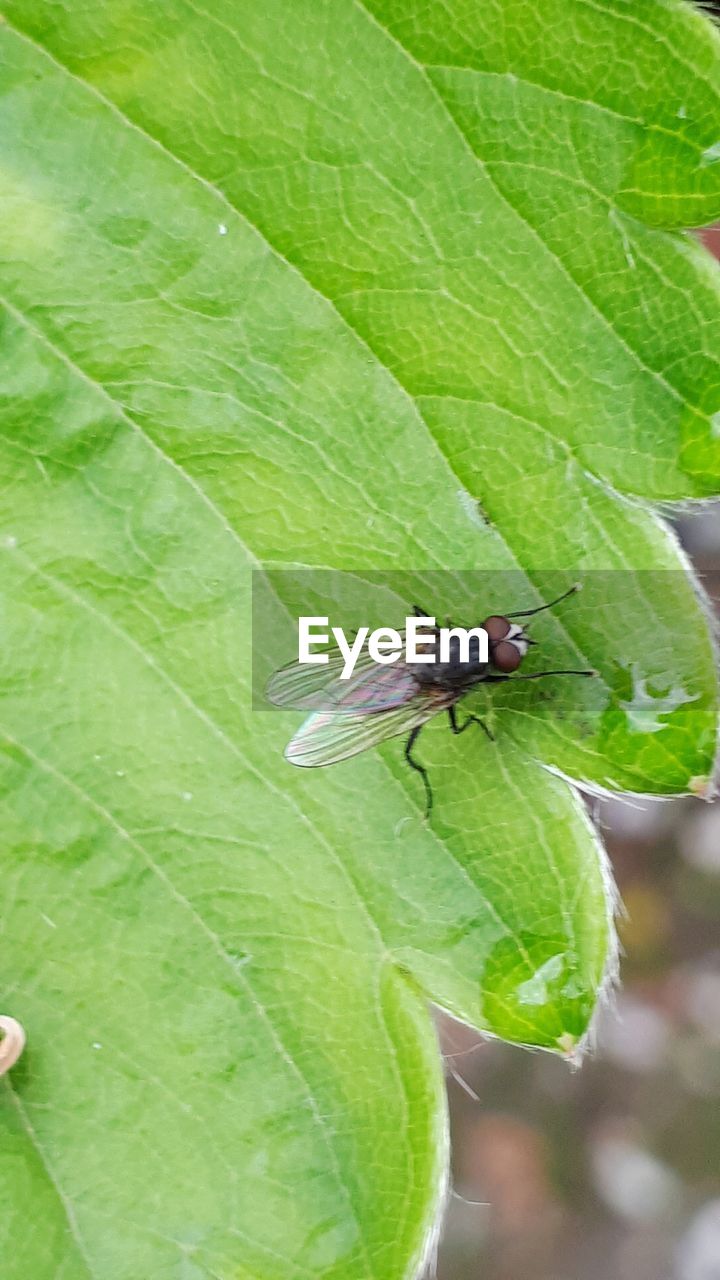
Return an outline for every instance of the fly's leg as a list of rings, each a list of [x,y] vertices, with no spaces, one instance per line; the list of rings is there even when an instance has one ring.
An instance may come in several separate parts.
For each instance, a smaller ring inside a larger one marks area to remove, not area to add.
[[[448,714],[451,729],[454,735],[458,735],[464,732],[471,724],[475,723],[479,724],[490,741],[495,743],[495,739],[486,722],[480,717],[474,714],[470,714],[465,720],[462,725],[458,724],[456,708],[454,705],[448,708]]]
[[[561,669],[518,675],[488,675],[483,678],[483,683],[490,683],[513,682],[538,679],[550,676],[572,676],[593,677],[598,675],[598,671],[591,669]]]
[[[426,802],[425,819],[429,819],[433,804],[433,799],[432,790],[429,779],[428,773],[425,767],[413,758],[412,750],[421,730],[425,725],[416,725],[412,730],[406,742],[404,754],[406,760],[410,767],[420,774],[422,778],[425,790]]]

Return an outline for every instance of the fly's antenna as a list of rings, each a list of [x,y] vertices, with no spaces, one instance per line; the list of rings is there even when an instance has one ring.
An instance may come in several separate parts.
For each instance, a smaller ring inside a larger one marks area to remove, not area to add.
[[[581,588],[582,583],[575,583],[571,588],[552,601],[532,609],[510,613],[504,615],[509,619],[525,617],[529,617],[551,608],[552,608],[570,596],[578,592]]]

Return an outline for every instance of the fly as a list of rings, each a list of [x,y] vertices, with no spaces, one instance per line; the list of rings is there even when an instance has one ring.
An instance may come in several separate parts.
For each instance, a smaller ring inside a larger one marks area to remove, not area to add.
[[[434,802],[427,769],[412,754],[421,730],[432,717],[446,710],[452,734],[459,735],[476,722],[492,742],[494,737],[483,718],[471,713],[462,724],[457,721],[457,703],[478,685],[559,676],[594,676],[594,670],[560,669],[516,675],[533,641],[527,632],[527,625],[514,620],[526,619],[553,607],[580,589],[578,583],[551,602],[532,609],[488,617],[481,625],[488,635],[488,662],[469,656],[461,661],[459,637],[451,636],[448,662],[378,664],[366,653],[360,655],[350,679],[339,678],[345,661],[339,650],[330,650],[327,663],[321,667],[294,662],[275,673],[267,684],[267,696],[275,705],[314,709],[288,744],[284,758],[300,767],[318,767],[338,762],[406,732],[405,760],[421,776],[425,790],[427,818]],[[436,658],[439,653],[439,628],[429,630],[426,652]],[[415,616],[427,616],[416,605]]]

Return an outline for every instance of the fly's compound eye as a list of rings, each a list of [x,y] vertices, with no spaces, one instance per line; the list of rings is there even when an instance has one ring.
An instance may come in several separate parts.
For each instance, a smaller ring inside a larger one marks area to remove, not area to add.
[[[522,654],[516,645],[508,641],[502,640],[494,645],[491,656],[493,665],[501,672],[506,674],[514,672],[519,666],[522,660]]]
[[[494,615],[489,617],[483,622],[482,627],[486,632],[488,636],[490,644],[494,645],[506,638],[511,629],[511,622],[507,618],[498,615]]]

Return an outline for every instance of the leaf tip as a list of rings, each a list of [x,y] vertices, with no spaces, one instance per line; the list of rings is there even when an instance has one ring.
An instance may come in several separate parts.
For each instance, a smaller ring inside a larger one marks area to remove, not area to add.
[[[575,1035],[570,1032],[565,1032],[556,1039],[556,1047],[563,1057],[574,1067],[579,1067],[582,1056],[582,1043]]]

